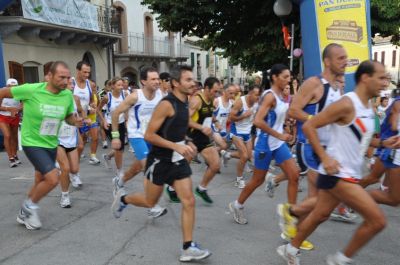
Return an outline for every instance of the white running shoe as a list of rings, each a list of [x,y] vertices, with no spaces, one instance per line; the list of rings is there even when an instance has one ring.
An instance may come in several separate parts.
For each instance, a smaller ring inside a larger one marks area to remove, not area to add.
[[[244,170],[245,170],[245,172],[249,173],[253,172],[252,166],[250,162],[246,162]]]
[[[111,160],[111,158],[107,155],[109,154],[103,154],[102,157],[106,168],[108,169],[112,169]]]
[[[228,204],[230,212],[233,214],[233,218],[236,223],[243,225],[248,223],[247,219],[245,218],[243,208],[242,209],[235,207],[234,203],[236,202],[232,202]]]
[[[104,141],[103,141],[102,145],[103,149],[107,149],[108,148],[108,144],[106,140]]]
[[[71,208],[71,204],[69,194],[63,194],[61,195],[60,206],[63,208]]]
[[[115,176],[112,180],[113,186],[113,194],[114,198],[117,194],[117,193],[120,189],[124,189],[124,187],[119,185],[118,183],[119,181],[119,177]]]
[[[116,195],[112,204],[111,209],[112,213],[115,218],[120,218],[122,214],[122,212],[127,206],[128,205],[121,202],[121,197],[127,194],[125,192],[123,189],[119,189]]]
[[[199,245],[196,243],[192,242],[191,246],[187,249],[186,250],[182,250],[179,260],[183,262],[188,262],[194,260],[201,260],[206,258],[210,256],[212,254],[206,249],[201,249]]]
[[[156,218],[160,217],[164,215],[168,212],[166,208],[162,207],[157,204],[153,208],[149,208],[148,211],[148,217],[155,218]]]
[[[98,157],[91,157],[89,160],[89,164],[93,165],[97,165],[101,163],[100,162],[97,158]]]
[[[344,255],[338,252],[333,255],[328,255],[326,260],[328,265],[349,265],[353,264],[353,260],[344,256]]]
[[[70,174],[70,180],[71,184],[74,188],[78,188],[82,186],[82,182],[80,178],[80,175],[78,174]]]
[[[37,212],[38,208],[39,207],[32,208],[28,208],[24,202],[17,217],[17,222],[24,225],[29,230],[35,230],[40,229],[42,225]]]
[[[243,189],[245,186],[245,181],[246,180],[243,179],[239,180],[238,187],[239,189]]]
[[[298,251],[298,253],[294,255],[290,254],[287,250],[287,245],[282,245],[277,248],[277,253],[285,260],[286,260],[288,265],[300,265],[300,255]]]
[[[231,156],[230,152],[228,152],[225,150],[221,150],[221,156],[224,168],[225,167],[227,167],[228,160],[230,160]]]
[[[270,198],[273,198],[274,196],[275,188],[279,185],[275,184],[274,179],[275,175],[271,173],[268,173],[267,176],[266,182],[265,189],[264,189],[267,194]]]
[[[346,207],[341,206],[337,206],[331,214],[330,217],[331,220],[340,221],[348,223],[353,223],[357,217],[357,215],[348,211]]]

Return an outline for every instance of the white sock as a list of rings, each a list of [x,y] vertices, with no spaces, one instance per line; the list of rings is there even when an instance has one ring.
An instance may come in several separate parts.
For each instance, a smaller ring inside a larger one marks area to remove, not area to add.
[[[172,186],[168,186],[168,190],[171,191],[175,191],[173,187]]]
[[[241,209],[244,208],[244,205],[239,203],[236,199],[234,203],[235,208]]]
[[[338,251],[336,254],[337,258],[341,261],[343,261],[347,263],[353,262],[352,261],[352,259],[347,257],[348,256],[345,256],[342,252]]]
[[[117,184],[118,184],[119,187],[124,187],[124,182],[123,177],[119,177],[118,180]]]
[[[237,181],[243,180],[243,176],[238,176],[236,180]]]
[[[198,187],[200,191],[205,191],[208,189],[200,185]]]
[[[289,243],[288,245],[287,243],[286,249],[288,253],[292,255],[296,255],[299,251],[299,249],[291,245],[291,243]]]
[[[32,202],[32,201],[29,197],[26,201],[25,199],[25,204],[28,208],[33,209],[37,209],[39,208],[37,204]]]
[[[70,194],[69,193],[68,191],[66,192],[61,192],[62,194],[62,196],[66,196]]]
[[[74,177],[78,175],[79,174],[70,173],[70,177],[74,178]]]

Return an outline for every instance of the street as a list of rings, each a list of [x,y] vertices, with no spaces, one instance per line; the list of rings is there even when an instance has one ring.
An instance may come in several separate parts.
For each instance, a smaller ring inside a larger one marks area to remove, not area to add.
[[[80,174],[84,183],[82,189],[78,190],[71,188],[72,209],[64,209],[59,206],[60,192],[59,186],[40,202],[40,215],[43,226],[39,231],[29,231],[23,226],[18,224],[15,219],[25,195],[33,181],[33,168],[21,151],[20,154],[23,164],[15,168],[9,168],[5,153],[0,153],[3,158],[0,163],[0,264],[31,265],[94,264],[128,264],[149,265],[160,264],[165,265],[180,264],[178,259],[182,245],[180,225],[180,205],[168,202],[164,193],[159,204],[168,208],[168,214],[155,220],[148,219],[146,209],[129,206],[119,220],[112,216],[110,209],[112,201],[112,183],[113,171],[106,170],[103,165],[95,166],[89,165],[87,158],[82,160]],[[264,191],[264,186],[260,187],[245,204],[245,214],[249,221],[248,225],[239,225],[234,222],[227,205],[237,197],[240,190],[234,186],[235,174],[235,161],[230,159],[228,168],[221,167],[221,172],[209,186],[209,194],[214,200],[214,204],[210,206],[204,204],[200,199],[196,197],[196,219],[194,240],[212,252],[212,256],[198,264],[236,265],[253,264],[282,265],[287,264],[276,254],[276,247],[282,244],[275,208],[277,204],[286,201],[286,186],[281,184],[278,188],[274,199],[269,198]],[[399,264],[400,213],[398,209],[384,206],[384,210],[388,219],[388,227],[380,234],[355,257],[356,264],[369,265],[392,265]],[[327,221],[309,238],[317,247],[312,251],[302,251],[301,264],[325,264],[325,256],[343,248],[358,225]],[[139,175],[125,186],[128,192],[143,190],[143,176]],[[203,163],[199,165],[192,164],[194,184],[198,184],[205,167]],[[133,159],[133,154],[126,150],[124,154],[125,169]],[[299,201],[306,195],[305,191],[299,193]],[[99,149],[98,158],[105,151]],[[307,186],[304,179],[300,185]],[[357,224],[362,220],[358,216]]]

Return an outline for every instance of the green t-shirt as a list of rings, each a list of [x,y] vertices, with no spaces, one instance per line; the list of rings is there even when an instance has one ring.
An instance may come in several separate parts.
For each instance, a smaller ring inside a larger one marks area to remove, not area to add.
[[[23,102],[23,115],[21,139],[22,141],[22,146],[29,146],[49,148],[56,148],[58,144],[58,131],[62,121],[70,114],[74,112],[72,91],[66,89],[57,94],[53,94],[46,89],[47,83],[37,83],[33,84],[26,84],[19,86],[11,87],[11,93],[14,99],[19,100]]]

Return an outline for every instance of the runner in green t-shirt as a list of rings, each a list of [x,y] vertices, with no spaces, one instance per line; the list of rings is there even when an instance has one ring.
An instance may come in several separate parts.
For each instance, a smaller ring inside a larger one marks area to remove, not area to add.
[[[68,124],[80,127],[82,126],[82,119],[73,115],[73,99],[71,91],[65,89],[71,76],[68,66],[64,62],[58,61],[51,65],[48,76],[48,82],[24,85],[0,89],[0,99],[7,98],[13,98],[23,102],[23,116],[21,140],[23,149],[27,157],[33,165],[35,169],[35,182],[21,208],[16,221],[25,225],[27,229],[40,229],[41,223],[37,211],[39,207],[37,203],[53,189],[57,184],[59,179],[57,169],[55,168],[56,152],[58,144],[58,131],[62,120],[65,120]]]

